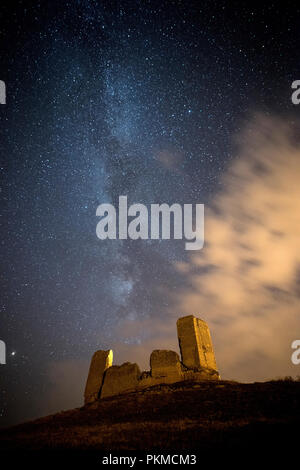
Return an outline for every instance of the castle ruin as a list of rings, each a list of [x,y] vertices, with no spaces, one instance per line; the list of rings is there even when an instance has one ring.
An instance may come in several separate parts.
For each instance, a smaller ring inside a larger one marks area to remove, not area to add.
[[[99,399],[124,393],[143,389],[157,384],[169,384],[188,380],[190,381],[219,380],[220,378],[217,368],[210,333],[206,322],[192,315],[177,319],[177,329],[181,359],[176,352],[168,350],[154,350],[150,357],[150,371],[141,372],[139,366],[135,363],[127,362],[119,366],[113,364],[113,350],[100,350],[95,352],[92,358],[87,379],[84,396],[85,404],[91,403]]]

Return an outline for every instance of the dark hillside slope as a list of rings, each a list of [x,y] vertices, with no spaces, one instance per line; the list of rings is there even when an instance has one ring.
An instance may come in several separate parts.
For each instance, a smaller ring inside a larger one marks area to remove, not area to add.
[[[299,453],[300,443],[300,382],[288,380],[246,384],[225,381],[196,383],[183,383],[156,386],[143,391],[104,399],[91,405],[53,415],[0,431],[0,452],[8,451],[11,457],[23,455],[25,450],[32,460],[41,452],[45,456],[59,455],[58,459],[65,457],[92,457],[98,460],[104,455],[144,454],[151,452],[168,454],[177,453],[185,454],[193,452],[202,458],[221,459],[241,455],[245,458],[265,457],[269,461],[281,458],[290,458]]]

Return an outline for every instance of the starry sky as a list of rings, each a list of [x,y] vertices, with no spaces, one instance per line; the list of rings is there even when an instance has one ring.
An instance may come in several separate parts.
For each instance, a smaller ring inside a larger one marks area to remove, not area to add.
[[[1,295],[0,338],[7,344],[7,365],[1,365],[0,425],[5,426],[81,404],[90,357],[95,350],[113,347],[117,363],[136,358],[142,367],[147,367],[146,358],[158,341],[162,348],[175,345],[163,342],[176,336],[175,320],[186,311],[175,295],[179,290],[189,292],[191,281],[177,266],[186,266],[192,255],[185,251],[183,240],[99,240],[96,236],[96,207],[106,201],[117,206],[119,195],[127,195],[129,203],[203,203],[209,207],[231,181],[224,178],[236,157],[236,136],[242,132],[254,113],[276,117],[290,127],[299,119],[300,109],[291,103],[291,82],[299,78],[300,10],[295,4],[280,10],[276,2],[266,2],[256,9],[248,2],[153,0],[112,0],[20,1],[0,2],[0,38],[1,76],[7,86],[7,104],[0,107],[1,185]],[[235,369],[228,368],[228,375],[239,377]],[[207,317],[199,307],[199,316]]]

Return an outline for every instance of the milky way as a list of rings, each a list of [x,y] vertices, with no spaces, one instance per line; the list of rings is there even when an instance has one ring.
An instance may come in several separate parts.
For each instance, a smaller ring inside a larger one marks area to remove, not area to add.
[[[172,293],[186,281],[173,266],[175,262],[186,260],[183,240],[133,240],[100,241],[96,236],[96,207],[105,202],[116,204],[120,195],[127,195],[129,203],[209,203],[221,186],[220,179],[234,155],[234,138],[254,109],[267,113],[277,112],[291,120],[296,111],[290,100],[290,84],[297,78],[299,47],[298,9],[282,12],[271,2],[257,10],[238,2],[201,2],[161,1],[54,1],[41,2],[16,1],[1,5],[1,77],[7,88],[7,105],[1,105],[2,238],[1,309],[0,337],[7,345],[7,365],[1,366],[1,424],[6,425],[53,411],[62,404],[54,398],[50,405],[47,392],[53,380],[50,369],[83,361],[82,371],[94,350],[109,348],[115,340],[114,333],[121,321],[153,321],[176,309]],[[151,332],[143,331],[130,335],[120,330],[117,341],[126,344],[142,344]],[[65,397],[64,407],[80,405]]]

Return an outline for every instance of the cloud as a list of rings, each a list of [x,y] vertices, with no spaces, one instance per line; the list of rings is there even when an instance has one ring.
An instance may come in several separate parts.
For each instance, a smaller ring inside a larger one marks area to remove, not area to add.
[[[288,375],[300,376],[300,368],[291,363],[291,342],[300,338],[300,147],[293,137],[290,128],[280,120],[257,116],[238,138],[238,153],[224,175],[220,191],[205,208],[205,244],[201,251],[190,254],[187,262],[174,264],[182,283],[180,288],[171,285],[179,279],[173,277],[168,288],[166,283],[161,288],[166,300],[173,299],[168,310],[165,306],[157,314],[141,317],[134,313],[117,322],[112,332],[113,341],[110,347],[114,350],[114,365],[126,361],[137,362],[142,369],[149,369],[149,360],[152,349],[173,349],[179,353],[176,334],[176,319],[180,316],[193,314],[207,321],[211,330],[218,366],[223,378],[245,381],[262,380]],[[81,405],[90,360],[71,360],[47,364],[48,387],[39,404],[39,414],[48,414],[57,410]],[[152,304],[156,295],[152,292]]]
[[[205,245],[203,250],[190,256],[189,262],[178,264],[178,268],[189,284],[178,293],[178,308],[188,314],[196,314],[207,321],[212,331],[215,345],[217,362],[223,376],[241,380],[260,380],[282,375],[299,375],[299,371],[291,362],[291,341],[300,336],[300,206],[300,146],[296,144],[288,127],[280,120],[257,116],[238,140],[238,157],[233,161],[222,182],[222,189],[205,212]]]
[[[166,289],[165,298],[173,298],[168,312],[164,307],[162,314],[150,319],[126,320],[116,326],[114,351],[117,362],[121,359],[137,362],[143,367],[147,366],[151,351],[156,348],[178,350],[176,335],[176,320],[179,316],[193,314],[207,321],[211,330],[219,369],[223,378],[246,381],[263,380],[286,375],[298,376],[300,372],[291,362],[291,342],[300,336],[300,253],[299,249],[300,219],[299,203],[300,199],[300,148],[293,138],[291,131],[281,120],[268,118],[259,115],[250,123],[245,131],[237,137],[237,155],[224,175],[219,192],[205,209],[205,242],[203,250],[191,253],[187,262],[175,264],[181,279],[181,288]],[[140,344],[134,343],[134,338],[142,338]]]

